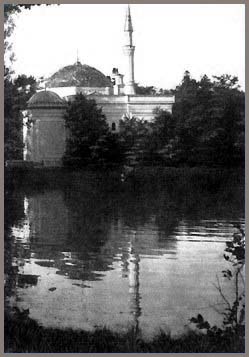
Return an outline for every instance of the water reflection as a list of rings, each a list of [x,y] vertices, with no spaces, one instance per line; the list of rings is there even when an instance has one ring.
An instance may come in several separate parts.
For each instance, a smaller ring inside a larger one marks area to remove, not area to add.
[[[129,301],[130,311],[133,316],[133,329],[136,335],[138,333],[139,329],[139,318],[141,314],[141,308],[140,304],[141,296],[139,290],[139,284],[140,286],[139,277],[139,263],[140,261],[139,254],[136,253],[135,245],[136,237],[136,232],[134,232],[134,234],[130,243],[128,264],[126,264],[127,270],[128,270],[129,284]]]
[[[111,328],[121,330],[131,326],[136,333],[140,328],[145,332],[152,332],[159,328],[168,327],[173,333],[181,329],[189,318],[204,309],[209,322],[217,322],[217,317],[209,306],[221,303],[213,286],[215,275],[224,269],[223,252],[227,239],[231,238],[234,230],[233,222],[243,223],[243,205],[228,199],[223,200],[204,192],[180,192],[168,188],[144,192],[124,191],[106,191],[97,180],[85,181],[85,177],[78,176],[65,186],[40,191],[18,190],[11,196],[11,202],[18,210],[18,214],[7,219],[6,230],[6,259],[5,266],[7,303],[30,311],[30,316],[46,326],[92,329],[104,325]]]

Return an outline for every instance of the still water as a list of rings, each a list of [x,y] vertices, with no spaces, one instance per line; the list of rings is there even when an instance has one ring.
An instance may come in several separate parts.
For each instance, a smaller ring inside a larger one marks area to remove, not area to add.
[[[5,247],[6,306],[29,311],[29,317],[37,321],[41,326],[90,330],[104,326],[116,331],[125,331],[130,327],[140,328],[144,336],[151,337],[161,329],[176,334],[189,329],[189,319],[200,313],[212,324],[222,324],[222,315],[218,312],[225,308],[216,286],[218,280],[228,299],[234,300],[234,289],[222,276],[222,270],[229,266],[223,257],[226,244],[236,230],[234,223],[244,224],[243,184],[235,178],[228,177],[217,185],[197,187],[194,182],[164,182],[160,184],[153,182],[143,188],[137,184],[113,184],[110,178],[94,173],[74,173],[64,177],[62,182],[42,187],[17,186],[12,190],[7,199],[9,210],[6,227],[7,235]]]

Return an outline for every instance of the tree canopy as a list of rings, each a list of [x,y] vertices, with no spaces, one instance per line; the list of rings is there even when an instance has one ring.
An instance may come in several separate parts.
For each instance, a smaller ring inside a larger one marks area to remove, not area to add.
[[[132,158],[139,163],[171,165],[176,166],[182,165],[195,166],[224,166],[228,167],[244,165],[245,138],[244,134],[245,124],[245,95],[238,85],[238,78],[229,75],[215,76],[211,80],[206,74],[198,81],[192,78],[187,70],[180,85],[174,90],[175,102],[172,109],[172,114],[166,111],[158,109],[152,122],[147,123],[136,118],[122,120],[120,126],[122,140],[125,144],[128,159]]]
[[[4,79],[4,153],[5,161],[8,160],[22,159],[23,155],[23,139],[22,135],[23,131],[23,123],[21,111],[26,109],[27,103],[31,96],[37,91],[38,85],[34,77],[30,76],[22,75],[11,81],[8,77]]]
[[[238,78],[227,75],[217,76],[211,81],[205,74],[199,82],[191,78],[189,72],[185,72],[183,80],[180,86],[176,88],[175,96],[176,100],[172,112],[176,125],[176,130],[175,134],[178,140],[178,147],[181,152],[181,161],[195,165],[222,165],[231,166],[242,163],[244,159],[244,121],[245,111],[244,104],[245,99],[244,92],[240,91],[238,85]]]
[[[96,101],[92,99],[88,99],[81,93],[76,95],[75,99],[69,103],[65,116],[66,127],[68,131],[68,135],[66,147],[65,160],[70,159],[77,159],[79,163],[83,164],[90,163],[101,163],[114,162],[119,160],[120,146],[116,140],[116,136],[110,133],[108,124],[101,108],[97,107]]]

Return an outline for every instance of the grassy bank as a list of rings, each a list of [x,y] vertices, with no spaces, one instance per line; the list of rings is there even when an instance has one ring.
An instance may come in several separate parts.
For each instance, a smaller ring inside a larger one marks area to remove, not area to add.
[[[135,337],[135,333],[131,330],[126,333],[121,334],[104,329],[98,329],[93,332],[55,329],[51,328],[44,328],[28,317],[18,312],[15,316],[5,315],[5,352],[42,352],[47,353],[66,352],[104,352],[163,352],[167,353],[182,352],[194,352],[198,353],[205,352],[244,352],[244,339],[239,332],[227,333],[210,333],[205,335],[192,332],[187,335],[176,338],[172,338],[168,335],[162,332],[150,341],[146,341],[139,337]]]

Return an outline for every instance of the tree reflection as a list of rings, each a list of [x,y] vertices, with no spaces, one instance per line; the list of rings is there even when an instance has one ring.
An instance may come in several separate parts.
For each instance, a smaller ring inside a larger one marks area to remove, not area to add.
[[[46,186],[36,189],[27,187],[13,190],[7,198],[7,209],[5,231],[5,257],[6,291],[8,296],[17,296],[17,289],[38,285],[38,275],[25,273],[25,265],[31,261],[38,266],[45,269],[55,268],[56,274],[74,280],[73,285],[84,288],[92,286],[89,282],[103,280],[109,270],[120,269],[120,278],[126,282],[129,296],[129,305],[134,333],[138,332],[141,313],[141,303],[140,278],[141,262],[144,257],[156,257],[170,254],[171,258],[177,255],[178,243],[177,231],[182,230],[187,236],[191,235],[192,227],[198,227],[198,232],[204,231],[208,225],[201,224],[202,219],[227,219],[231,216],[235,220],[243,216],[243,209],[240,201],[241,189],[228,184],[220,187],[219,191],[210,193],[209,189],[195,188],[193,183],[185,184],[179,178],[175,181],[151,183],[142,188],[137,181],[135,190],[129,186],[112,185],[112,177],[98,174],[72,173],[65,175],[63,183],[56,187]]]

